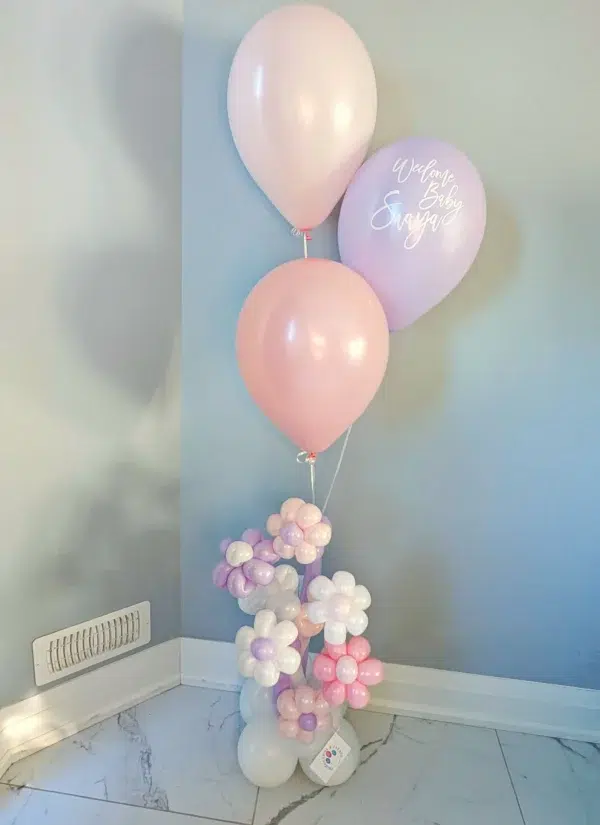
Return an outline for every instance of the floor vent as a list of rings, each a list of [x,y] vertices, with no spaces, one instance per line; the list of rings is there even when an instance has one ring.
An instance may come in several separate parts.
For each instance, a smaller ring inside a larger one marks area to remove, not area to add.
[[[41,686],[118,656],[147,644],[151,640],[150,602],[146,601],[124,609],[37,639],[33,643],[33,654],[36,685]]]

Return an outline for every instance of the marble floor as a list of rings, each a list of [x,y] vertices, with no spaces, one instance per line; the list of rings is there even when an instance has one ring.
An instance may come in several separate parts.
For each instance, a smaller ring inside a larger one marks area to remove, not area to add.
[[[348,714],[362,742],[361,765],[348,784],[332,789],[313,786],[300,771],[283,788],[259,792],[240,775],[236,761],[236,743],[240,726],[237,694],[180,686],[14,765],[0,782],[0,825],[209,825],[220,822],[250,825],[475,825],[600,825],[600,745],[553,739],[363,711]]]

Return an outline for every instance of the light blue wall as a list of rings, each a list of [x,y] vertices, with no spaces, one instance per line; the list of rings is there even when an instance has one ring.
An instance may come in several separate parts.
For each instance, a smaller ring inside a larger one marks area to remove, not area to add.
[[[488,232],[477,263],[456,293],[411,329],[393,337],[391,360],[384,387],[354,432],[330,510],[336,537],[326,560],[326,569],[348,568],[374,592],[369,631],[377,655],[388,661],[600,688],[600,513],[596,492],[600,457],[600,243],[600,117],[596,109],[600,56],[594,42],[591,5],[583,0],[493,4],[472,1],[415,3],[404,0],[340,0],[323,4],[344,14],[363,39],[372,56],[381,95],[375,148],[409,133],[434,135],[465,149],[482,173],[489,197]],[[209,583],[220,537],[261,523],[287,495],[306,493],[306,481],[293,449],[249,400],[237,371],[234,353],[235,320],[246,293],[271,267],[302,253],[285,223],[254,186],[236,154],[226,124],[226,82],[235,46],[254,21],[278,3],[190,0],[186,5],[184,53],[184,266],[182,544],[183,634],[230,641],[243,619],[234,602]],[[336,256],[334,223],[316,231],[311,253]],[[321,491],[327,483],[337,456],[326,456],[317,470]]]

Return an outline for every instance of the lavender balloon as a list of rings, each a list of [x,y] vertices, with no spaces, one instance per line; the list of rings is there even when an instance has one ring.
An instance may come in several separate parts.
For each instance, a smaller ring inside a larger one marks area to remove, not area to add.
[[[451,145],[432,139],[410,138],[381,149],[362,166],[350,184],[343,201],[339,221],[338,236],[340,256],[343,263],[363,276],[376,292],[385,310],[391,331],[407,327],[442,300],[460,281],[472,265],[482,241],[486,218],[485,192],[478,172],[466,156]]]

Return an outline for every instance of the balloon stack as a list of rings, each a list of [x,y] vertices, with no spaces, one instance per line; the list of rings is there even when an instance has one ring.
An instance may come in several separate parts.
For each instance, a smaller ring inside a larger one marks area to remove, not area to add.
[[[342,715],[347,706],[360,710],[369,703],[369,688],[383,680],[383,668],[363,634],[367,627],[371,593],[348,572],[338,571],[330,579],[320,574],[323,554],[332,537],[332,525],[315,503],[315,459],[346,431],[346,437],[323,509],[327,506],[353,424],[370,404],[385,375],[389,351],[389,332],[405,328],[441,301],[461,280],[475,259],[485,231],[486,195],[476,169],[463,153],[438,139],[406,138],[380,150],[364,163],[377,121],[377,86],[371,59],[355,31],[337,14],[315,5],[289,5],[274,10],[257,22],[240,43],[230,70],[227,103],[230,127],[237,150],[252,178],[303,240],[304,256],[277,266],[256,284],[241,309],[235,341],[239,368],[250,395],[267,416],[298,448],[310,471],[313,503],[291,497],[266,521],[265,530],[247,529],[238,540],[221,542],[222,557],[213,574],[214,583],[237,599],[241,610],[254,617],[253,625],[242,627],[236,637],[239,670],[244,677],[239,706],[246,725],[238,743],[238,760],[244,776],[260,787],[276,787],[289,779],[298,763],[313,782],[332,785],[347,781],[359,762],[360,746],[351,725]],[[309,257],[308,242],[342,197],[338,234],[341,263]],[[326,779],[315,760],[335,731],[346,744],[346,757]],[[324,632],[324,646],[309,672],[308,640]],[[296,569],[288,561],[305,566],[302,581]]]
[[[357,764],[360,752],[351,724],[342,718],[345,707],[364,708],[369,700],[369,688],[383,680],[383,664],[370,656],[371,648],[363,634],[368,624],[367,610],[372,602],[369,590],[346,571],[337,571],[331,579],[321,574],[321,558],[332,537],[332,526],[317,506],[297,497],[284,501],[278,513],[268,516],[265,531],[271,538],[256,529],[245,530],[240,541],[223,540],[220,547],[225,558],[218,563],[213,574],[213,582],[233,595],[244,612],[254,616],[252,625],[241,626],[236,636],[237,666],[245,680],[240,699],[241,716],[246,724],[238,744],[238,761],[245,776],[258,787],[275,787],[288,780],[298,764],[313,781],[320,781],[311,764],[335,731],[339,732],[351,751],[327,784],[336,784],[349,778]],[[314,665],[312,677],[306,665],[309,640],[324,631],[325,644]],[[272,559],[295,559],[306,566],[301,588],[299,574],[290,564],[271,564]],[[256,584],[252,562],[266,565],[262,583]],[[238,597],[241,590],[249,594]]]

